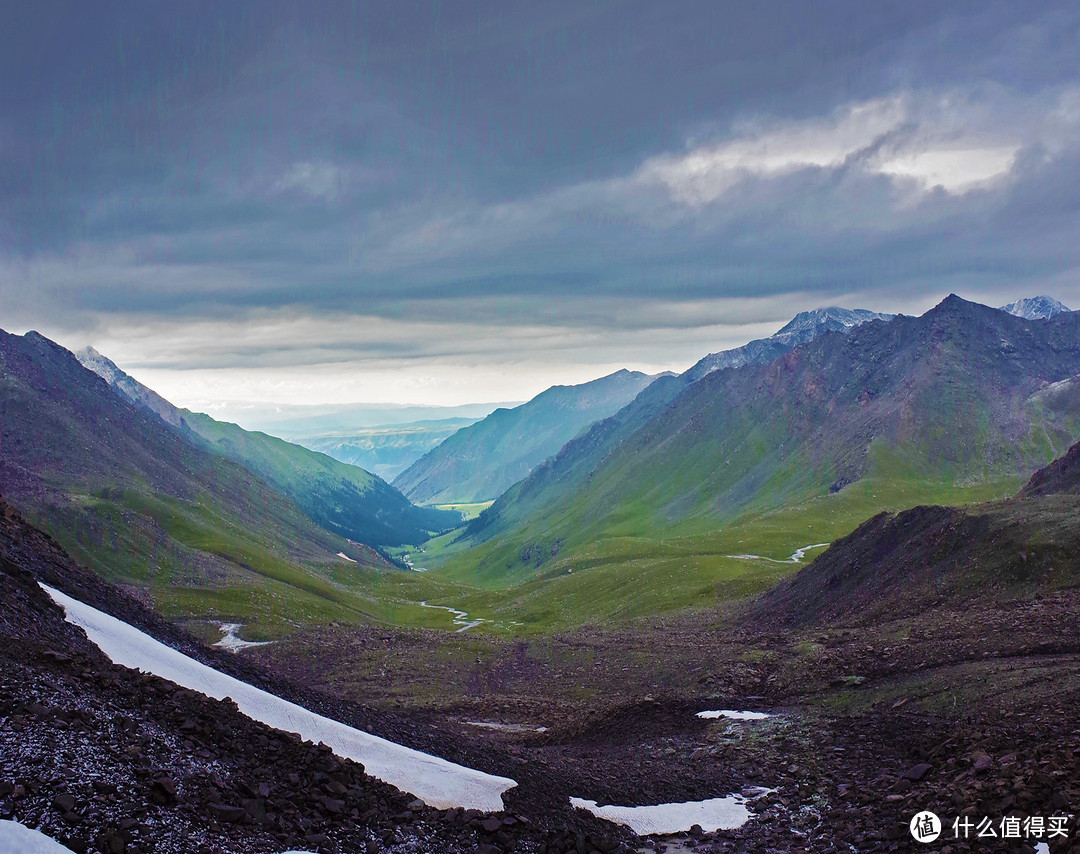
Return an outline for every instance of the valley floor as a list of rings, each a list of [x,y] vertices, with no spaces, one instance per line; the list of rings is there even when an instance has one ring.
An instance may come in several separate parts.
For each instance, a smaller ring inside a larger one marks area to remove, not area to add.
[[[604,804],[632,805],[705,799],[762,787],[775,790],[749,803],[755,817],[740,829],[655,842],[659,850],[742,851],[886,851],[912,848],[909,821],[919,810],[933,810],[944,824],[939,850],[1031,850],[1042,840],[1055,852],[1079,845],[1075,814],[1080,798],[1080,591],[1070,590],[1026,600],[968,602],[882,623],[780,634],[733,630],[738,614],[646,620],[625,631],[579,630],[522,642],[421,631],[322,629],[246,654],[274,671],[330,697],[373,704],[473,743],[479,734],[538,774],[548,797],[580,796]],[[1000,835],[1003,818],[1066,816],[1067,838],[963,838],[963,821],[990,818]],[[701,720],[694,713],[711,708],[770,711],[775,716],[757,721]],[[527,801],[539,798],[526,781],[514,797]]]

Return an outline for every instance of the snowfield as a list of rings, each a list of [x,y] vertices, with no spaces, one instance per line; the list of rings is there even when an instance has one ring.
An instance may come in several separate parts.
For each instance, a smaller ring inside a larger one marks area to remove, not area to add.
[[[271,642],[259,642],[245,641],[236,634],[243,625],[238,623],[221,623],[220,630],[225,634],[222,638],[211,646],[224,649],[236,653],[244,649],[267,645]]]
[[[663,804],[633,807],[608,805],[599,806],[596,801],[574,798],[570,799],[571,805],[588,811],[600,818],[629,827],[637,835],[670,834],[688,831],[695,824],[700,825],[704,832],[741,827],[752,816],[745,805],[746,799],[738,794],[725,797],[693,802]]]
[[[489,812],[503,810],[502,793],[517,785],[513,779],[487,774],[397,744],[314,713],[306,709],[204,665],[163,644],[134,627],[47,586],[41,585],[51,598],[65,609],[68,621],[83,628],[87,635],[114,663],[145,671],[216,699],[231,698],[245,715],[277,729],[297,733],[305,740],[325,743],[339,756],[363,763],[368,774],[416,797],[435,808],[461,807]],[[21,849],[0,846],[3,851]]]
[[[27,827],[17,822],[8,820],[0,820],[0,851],[12,854],[71,854],[69,849],[47,836],[36,830]]]
[[[0,820],[0,852],[7,854],[72,854],[68,848],[37,830],[29,828],[17,822],[8,820]],[[313,854],[313,852],[295,850],[283,854]]]

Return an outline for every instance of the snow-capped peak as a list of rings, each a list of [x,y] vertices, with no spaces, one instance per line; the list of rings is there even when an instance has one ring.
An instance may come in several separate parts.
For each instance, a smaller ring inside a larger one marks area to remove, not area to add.
[[[89,346],[74,354],[79,362],[86,368],[97,374],[111,384],[116,385],[121,378],[127,377],[113,362],[91,346]]]
[[[863,309],[847,309],[835,306],[829,306],[799,313],[786,325],[771,337],[792,345],[804,343],[825,331],[847,331],[866,322],[874,320],[890,320],[895,316]]]
[[[775,334],[767,338],[754,340],[740,347],[707,355],[684,373],[689,381],[695,381],[711,372],[725,368],[735,368],[754,363],[767,362],[798,345],[808,342],[826,331],[837,331],[845,334],[863,323],[874,320],[890,320],[895,316],[862,309],[848,309],[832,306],[798,313],[791,321]]]
[[[1000,310],[1019,317],[1030,320],[1050,318],[1060,313],[1069,312],[1069,308],[1054,298],[1044,295],[1034,297],[1024,298],[1010,304],[1000,307]]]

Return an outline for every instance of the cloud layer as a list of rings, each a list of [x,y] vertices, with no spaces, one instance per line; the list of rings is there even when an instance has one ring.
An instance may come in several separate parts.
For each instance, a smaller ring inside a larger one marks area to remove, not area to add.
[[[453,4],[437,14],[390,3],[306,11],[273,3],[191,6],[178,16],[130,6],[21,8],[0,40],[0,326],[16,331],[34,327],[74,346],[90,342],[179,402],[271,395],[292,401],[521,399],[555,382],[584,380],[612,368],[678,369],[706,353],[771,332],[798,310],[832,302],[891,311],[921,311],[951,291],[997,303],[1044,291],[1080,307],[1080,79],[1074,62],[1080,12],[1068,3],[907,4],[896,8],[837,2],[719,9],[684,3],[599,5]]]

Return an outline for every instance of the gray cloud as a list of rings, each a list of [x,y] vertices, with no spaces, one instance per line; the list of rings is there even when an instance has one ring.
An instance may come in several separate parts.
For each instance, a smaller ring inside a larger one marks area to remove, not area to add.
[[[274,185],[275,189],[282,191],[296,191],[311,197],[322,198],[328,201],[336,199],[342,178],[339,169],[331,163],[321,162],[296,162],[288,170]]]
[[[398,3],[304,10],[267,3],[164,9],[105,4],[92,16],[80,6],[18,9],[0,43],[0,326],[39,327],[70,341],[110,342],[132,362],[160,371],[388,363],[438,368],[525,359],[569,366],[636,361],[664,367],[769,330],[799,308],[838,301],[891,310],[917,311],[951,290],[1000,302],[1044,290],[1080,307],[1080,80],[1074,57],[1080,14],[1073,4],[779,3],[743,8],[674,3],[609,5],[449,4],[439,17]]]

